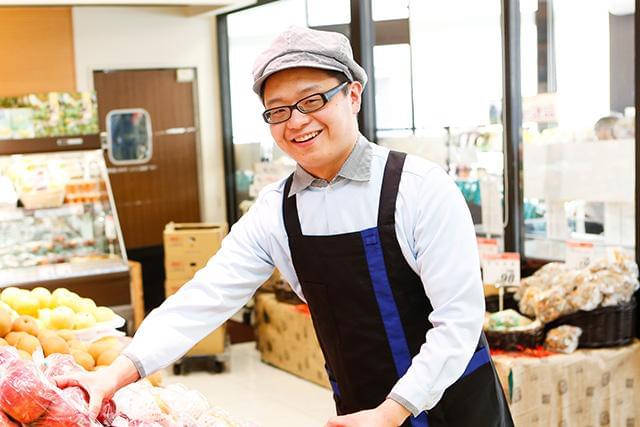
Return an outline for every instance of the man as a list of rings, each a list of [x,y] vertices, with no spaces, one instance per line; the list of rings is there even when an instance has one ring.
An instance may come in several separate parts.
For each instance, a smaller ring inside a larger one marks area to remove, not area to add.
[[[357,118],[367,75],[353,59],[348,40],[342,35],[293,27],[280,35],[256,61],[253,88],[265,105],[264,117],[278,146],[299,164],[293,176],[264,189],[250,211],[234,226],[219,251],[195,277],[147,318],[130,344],[110,368],[72,379],[59,379],[60,386],[81,382],[90,392],[92,411],[97,411],[103,398],[126,384],[170,364],[243,305],[277,266],[296,292],[307,301],[325,358],[339,416],[330,419],[326,426],[509,426],[513,425],[482,334],[484,303],[474,229],[465,201],[450,178],[433,163],[375,146],[358,133]]]

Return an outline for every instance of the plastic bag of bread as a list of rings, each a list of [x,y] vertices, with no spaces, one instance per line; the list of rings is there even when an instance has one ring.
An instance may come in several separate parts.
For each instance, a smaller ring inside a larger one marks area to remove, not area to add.
[[[602,270],[595,273],[596,278],[599,284],[603,297],[602,306],[613,306],[628,302],[629,302],[632,296],[638,288],[638,282],[636,278],[610,271],[611,270]]]
[[[601,288],[596,276],[587,269],[583,269],[574,277],[574,287],[567,295],[567,300],[573,311],[577,311],[581,310],[588,311],[593,310],[599,306],[603,299]]]
[[[536,287],[528,287],[522,296],[519,302],[519,308],[520,312],[527,316],[533,317],[536,316],[536,305],[539,295],[544,291],[540,288]]]
[[[526,291],[531,288],[542,289],[546,287],[546,282],[542,277],[533,275],[525,278],[521,279],[519,286],[514,294],[514,299],[517,301],[521,301]]]
[[[532,275],[541,278],[544,280],[554,277],[569,269],[565,263],[557,262],[553,262],[545,264]]]
[[[535,304],[535,315],[542,323],[548,323],[563,315],[571,313],[575,311],[566,298],[566,293],[564,287],[553,287],[539,293],[537,296]]]
[[[578,327],[567,325],[562,325],[549,331],[546,336],[544,345],[545,349],[549,351],[568,354],[573,352],[577,349],[579,342],[579,338],[582,334],[582,329]]]

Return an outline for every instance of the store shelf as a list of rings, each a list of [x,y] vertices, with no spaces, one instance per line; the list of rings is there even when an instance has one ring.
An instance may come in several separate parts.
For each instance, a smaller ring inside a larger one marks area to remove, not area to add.
[[[129,267],[125,260],[119,258],[73,263],[65,263],[0,270],[0,289],[11,286],[17,286],[27,289],[40,286],[53,290],[59,287],[64,287],[90,298],[100,305],[114,306],[130,304],[129,287]]]
[[[90,135],[80,135],[38,138],[13,140],[0,140],[0,155],[23,154],[83,150],[101,148],[100,137],[97,133]]]

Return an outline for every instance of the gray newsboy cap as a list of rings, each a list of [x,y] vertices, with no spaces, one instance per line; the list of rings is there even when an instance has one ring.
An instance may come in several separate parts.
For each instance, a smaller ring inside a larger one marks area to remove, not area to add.
[[[254,81],[253,90],[256,94],[261,95],[262,86],[268,77],[277,72],[285,69],[303,67],[317,68],[342,72],[352,81],[356,80],[362,83],[363,87],[367,84],[367,76],[365,70],[354,61],[351,47],[348,39],[340,33],[308,29],[308,28],[292,26],[276,37],[270,47],[259,55],[254,65],[253,74]]]

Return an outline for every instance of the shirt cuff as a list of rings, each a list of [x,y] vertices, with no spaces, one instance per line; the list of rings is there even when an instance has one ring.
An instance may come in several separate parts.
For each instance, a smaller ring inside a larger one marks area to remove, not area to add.
[[[411,403],[407,400],[400,396],[395,393],[392,392],[386,397],[394,401],[402,406],[410,412],[411,412],[414,417],[417,417],[422,411],[417,408]]]
[[[143,365],[139,358],[133,354],[129,353],[125,350],[120,354],[131,360],[139,375],[141,379],[146,377],[148,374],[145,370]]]
[[[445,390],[435,391],[426,390],[410,372],[401,377],[391,391],[389,397],[403,406],[408,410],[416,417],[421,413],[434,407],[439,402]]]

